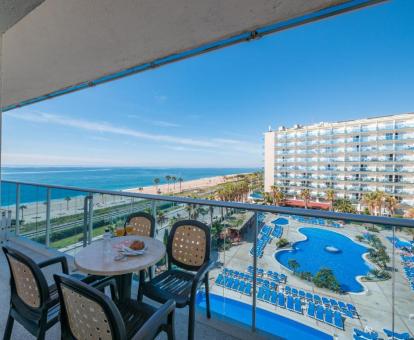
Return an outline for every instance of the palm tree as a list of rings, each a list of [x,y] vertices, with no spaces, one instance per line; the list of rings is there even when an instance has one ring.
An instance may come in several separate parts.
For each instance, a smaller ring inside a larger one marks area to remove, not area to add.
[[[180,194],[182,190],[181,189],[183,180],[184,179],[180,177],[177,179],[179,183],[179,186]]]
[[[398,200],[393,196],[386,196],[385,199],[385,204],[386,208],[391,216],[393,216],[395,213],[396,208],[397,210],[398,204]]]
[[[154,180],[153,181],[156,187],[156,191],[158,194],[159,191],[158,186],[160,182],[160,179],[158,178],[154,178]]]
[[[22,205],[20,206],[21,214],[21,220],[25,219],[24,218],[24,210],[28,208],[27,207],[26,205]]]
[[[165,178],[167,182],[167,192],[169,192],[169,186],[171,178],[171,176],[170,175],[166,175]]]
[[[69,210],[69,201],[71,201],[71,197],[67,196],[66,198],[65,196],[65,200],[67,205],[67,210]]]
[[[375,192],[375,206],[377,211],[377,215],[382,215],[382,209],[386,196],[386,195],[384,192],[377,190]]]
[[[284,201],[285,197],[284,193],[283,192],[280,188],[275,185],[272,185],[271,188],[272,192],[272,196],[273,204],[278,205],[278,206]]]
[[[362,197],[362,204],[366,206],[367,207],[370,214],[373,215],[375,211],[376,203],[376,197],[375,192],[371,192],[369,193],[365,193]]]
[[[310,190],[308,189],[302,189],[300,193],[300,197],[304,200],[305,209],[309,208],[308,207],[308,204],[311,197]]]
[[[177,177],[176,176],[172,176],[171,179],[173,183],[173,189],[175,192],[175,186],[177,179]]]
[[[328,189],[325,194],[326,194],[326,198],[330,203],[330,209],[332,212],[333,208],[333,205],[336,195],[335,191],[332,189]]]

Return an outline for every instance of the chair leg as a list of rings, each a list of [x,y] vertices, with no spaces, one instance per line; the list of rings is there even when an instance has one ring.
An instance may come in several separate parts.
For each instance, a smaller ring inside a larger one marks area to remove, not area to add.
[[[189,316],[188,333],[188,340],[194,340],[195,319],[195,298],[194,301],[191,301],[189,307]]]
[[[205,277],[205,286],[206,304],[206,308],[207,318],[211,318],[210,304],[209,289],[208,276],[208,272]]]
[[[174,318],[175,313],[173,310],[168,316],[168,321],[167,330],[168,340],[175,340],[175,324],[174,326],[175,320],[174,322],[175,316]]]
[[[9,340],[11,339],[11,335],[13,327],[14,321],[13,317],[9,314],[7,321],[7,322],[3,338],[3,340]]]

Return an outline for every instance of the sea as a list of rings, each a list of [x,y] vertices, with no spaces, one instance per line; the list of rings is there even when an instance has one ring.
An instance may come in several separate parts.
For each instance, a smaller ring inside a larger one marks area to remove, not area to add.
[[[253,172],[259,170],[252,168],[159,168],[125,167],[2,167],[2,180],[8,180],[35,183],[69,186],[83,188],[109,190],[120,190],[154,185],[154,178],[160,178],[160,184],[168,183],[165,178],[168,175],[182,178],[185,181],[209,177],[228,175],[233,174]],[[34,186],[30,186],[24,185],[21,190],[21,203],[35,202],[42,199],[46,193],[45,189]],[[15,185],[2,182],[2,197],[1,202],[4,207],[15,203],[16,197],[16,190]],[[82,192],[78,192],[63,190],[52,190],[52,199],[77,196]]]

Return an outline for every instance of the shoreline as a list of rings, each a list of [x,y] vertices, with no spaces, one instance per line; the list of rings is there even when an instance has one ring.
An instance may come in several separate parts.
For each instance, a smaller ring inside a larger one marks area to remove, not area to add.
[[[207,177],[191,180],[181,182],[181,188],[179,182],[167,184],[163,184],[146,186],[142,187],[142,190],[138,187],[121,190],[127,192],[131,192],[149,194],[157,194],[158,189],[162,192],[159,194],[172,194],[181,193],[190,190],[203,189],[226,183],[230,180],[234,180],[235,177],[239,175],[245,175],[250,173],[238,173],[234,174],[224,175],[209,177]]]

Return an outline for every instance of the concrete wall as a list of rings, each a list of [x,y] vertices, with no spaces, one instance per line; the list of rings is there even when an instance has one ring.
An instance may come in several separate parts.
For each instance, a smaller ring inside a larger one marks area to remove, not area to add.
[[[275,132],[266,132],[264,135],[264,189],[267,193],[271,191],[271,186],[274,185],[275,167]]]
[[[304,15],[326,7],[346,2],[345,0],[173,0],[46,0],[4,33],[3,46],[4,97],[3,106],[14,104],[114,73],[164,57],[185,51],[242,33],[253,31],[257,28]]]

